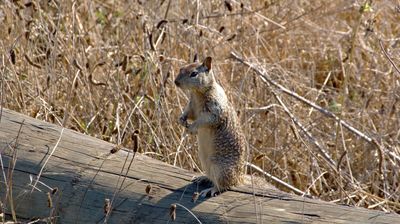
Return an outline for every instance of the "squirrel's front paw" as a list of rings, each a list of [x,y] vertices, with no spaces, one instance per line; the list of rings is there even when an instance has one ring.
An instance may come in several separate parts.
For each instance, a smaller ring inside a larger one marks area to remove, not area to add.
[[[194,123],[188,126],[188,132],[193,135],[196,135],[198,130],[198,128],[196,124]]]
[[[187,121],[187,117],[183,115],[181,116],[180,116],[178,121],[180,125],[184,126],[184,127],[188,128],[189,125]]]

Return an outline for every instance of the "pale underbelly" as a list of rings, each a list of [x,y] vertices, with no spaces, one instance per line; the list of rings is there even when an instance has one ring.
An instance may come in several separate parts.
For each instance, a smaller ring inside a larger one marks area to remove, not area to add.
[[[205,172],[208,177],[210,174],[210,169],[213,164],[211,158],[215,153],[214,138],[213,139],[214,134],[213,131],[208,128],[199,128],[197,135],[198,145],[198,153],[202,168]]]

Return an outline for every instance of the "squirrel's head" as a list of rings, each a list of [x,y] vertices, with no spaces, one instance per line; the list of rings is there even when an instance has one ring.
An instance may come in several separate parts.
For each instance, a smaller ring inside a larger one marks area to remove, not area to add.
[[[202,63],[194,62],[196,63],[189,64],[181,68],[177,77],[175,80],[175,84],[179,87],[183,89],[190,89],[200,91],[200,92],[208,89],[215,83],[215,79],[211,71],[212,59],[211,57],[206,57]]]

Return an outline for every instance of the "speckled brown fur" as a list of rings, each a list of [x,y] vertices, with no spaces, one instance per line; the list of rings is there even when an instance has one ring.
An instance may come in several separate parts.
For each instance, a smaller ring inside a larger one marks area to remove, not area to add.
[[[206,58],[203,64],[195,63],[182,67],[178,76],[175,81],[177,86],[190,91],[190,100],[183,113],[180,119],[181,124],[188,128],[189,133],[196,134],[199,146],[199,156],[203,170],[214,185],[214,190],[223,191],[232,186],[236,186],[242,183],[245,163],[245,140],[234,108],[228,100],[224,90],[216,81],[211,70],[211,58]],[[192,125],[187,123],[188,119],[193,121]]]

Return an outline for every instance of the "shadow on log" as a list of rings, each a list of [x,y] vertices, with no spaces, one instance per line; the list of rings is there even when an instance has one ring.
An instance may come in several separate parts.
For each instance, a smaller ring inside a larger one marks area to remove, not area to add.
[[[124,174],[132,157],[132,152],[121,150],[114,154],[109,153],[114,145],[85,135],[44,122],[4,109],[0,125],[0,144],[2,167],[0,193],[7,219],[12,220],[12,210],[9,202],[12,200],[16,218],[21,221],[38,220],[49,221],[51,217],[58,223],[104,223],[105,199],[112,199],[116,191],[119,191],[112,204],[112,211],[108,217],[108,223],[199,223],[290,223],[400,223],[400,216],[395,214],[387,214],[377,211],[338,205],[318,200],[308,199],[271,189],[254,189],[249,186],[244,186],[228,191],[217,197],[192,201],[193,192],[200,190],[191,180],[196,174],[158,161],[139,154],[135,156],[127,175],[121,175],[121,170],[125,167]],[[172,221],[170,215],[170,206],[176,203],[180,205],[176,207],[176,220]],[[34,189],[33,187],[44,164],[43,171]],[[13,158],[17,159],[13,170]],[[180,206],[186,207],[192,214]],[[124,163],[128,155],[128,162]],[[60,138],[59,144],[54,147]]]

